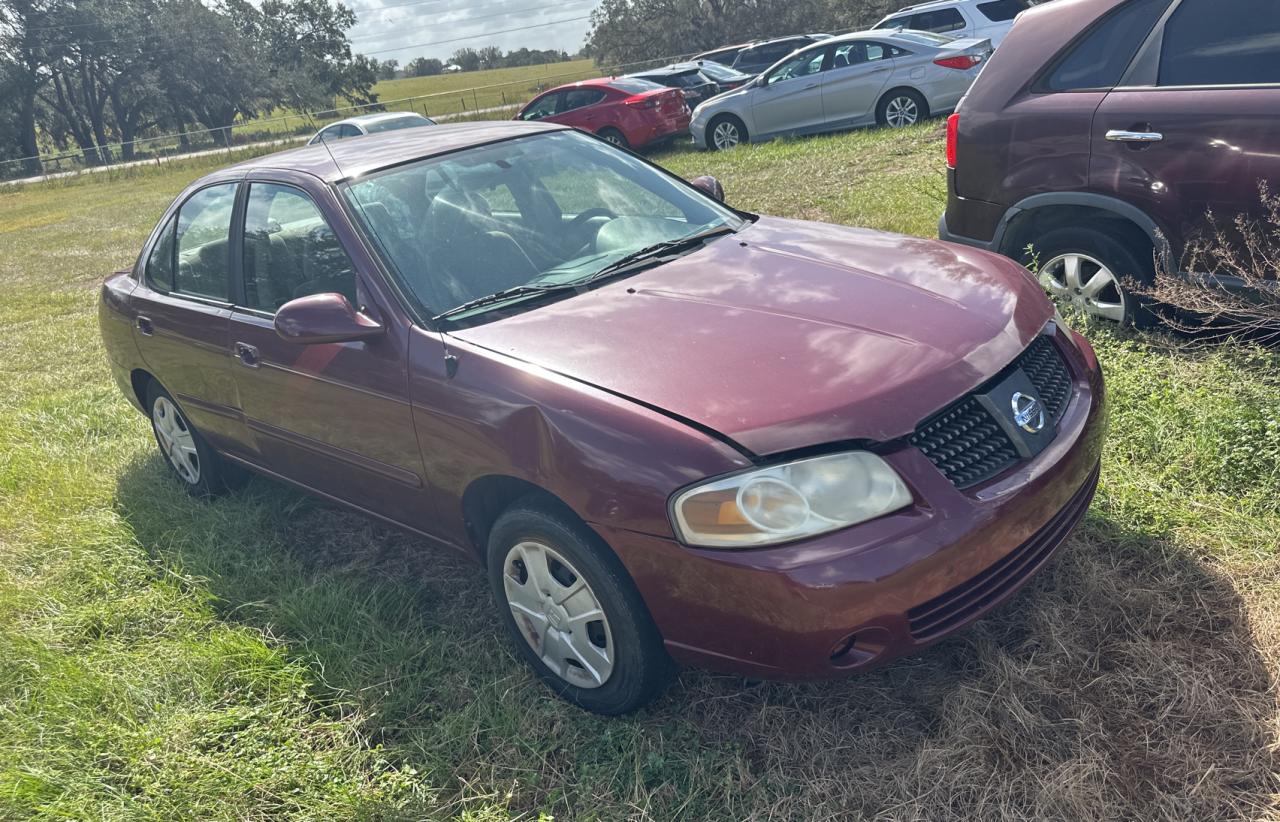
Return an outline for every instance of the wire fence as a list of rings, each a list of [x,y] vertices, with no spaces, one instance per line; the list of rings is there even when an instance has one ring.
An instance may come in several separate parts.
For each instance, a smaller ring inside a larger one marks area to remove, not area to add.
[[[161,163],[173,157],[226,152],[252,145],[283,147],[303,139],[331,122],[361,113],[388,111],[415,111],[440,122],[483,119],[508,119],[530,99],[555,85],[678,61],[688,55],[676,55],[604,67],[584,66],[567,72],[526,75],[513,80],[368,103],[338,106],[314,112],[283,112],[277,115],[233,123],[229,127],[189,130],[111,143],[91,149],[56,152],[0,162],[0,180],[40,179],[132,164]],[[564,64],[552,63],[534,67],[549,70]]]

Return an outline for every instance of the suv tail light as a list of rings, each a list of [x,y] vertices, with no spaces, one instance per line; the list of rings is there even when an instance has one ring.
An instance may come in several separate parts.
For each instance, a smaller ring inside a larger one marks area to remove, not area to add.
[[[932,61],[937,65],[947,68],[962,70],[967,70],[981,63],[983,58],[979,55],[969,54],[937,59]]]
[[[948,116],[946,123],[946,166],[951,169],[956,169],[956,150],[957,144],[958,126],[960,114],[957,112]]]

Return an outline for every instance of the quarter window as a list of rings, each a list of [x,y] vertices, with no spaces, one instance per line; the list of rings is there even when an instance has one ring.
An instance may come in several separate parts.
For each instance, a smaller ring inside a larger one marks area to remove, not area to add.
[[[234,208],[237,183],[210,186],[197,192],[180,207],[176,225],[176,265],[174,287],[175,292],[226,301],[229,297],[229,244],[231,219]]]
[[[250,308],[273,313],[283,304],[295,298],[320,293],[341,293],[355,306],[357,302],[355,270],[333,231],[325,221],[311,198],[297,189],[276,184],[254,183],[250,187],[245,216],[244,271],[245,305]]]
[[[1157,84],[1164,86],[1280,83],[1280,12],[1274,0],[1234,0],[1228,13],[1220,1],[1184,0],[1170,17],[1164,29]]]
[[[1170,0],[1132,0],[1096,24],[1052,69],[1045,83],[1046,90],[1059,91],[1112,88],[1118,83],[1139,47],[1169,4]]]

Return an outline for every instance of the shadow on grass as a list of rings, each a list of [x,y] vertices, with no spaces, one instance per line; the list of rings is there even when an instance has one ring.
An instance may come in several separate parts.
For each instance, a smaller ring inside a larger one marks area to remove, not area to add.
[[[118,504],[142,544],[163,564],[215,595],[221,615],[263,629],[309,662],[339,700],[362,713],[366,732],[402,764],[413,766],[451,802],[438,811],[451,815],[484,802],[515,811],[541,809],[569,819],[643,817],[659,819],[844,818],[876,814],[898,818],[1222,819],[1265,815],[1277,796],[1276,686],[1257,644],[1245,608],[1231,579],[1177,547],[1092,515],[1056,559],[1013,603],[925,653],[849,680],[812,684],[747,683],[735,678],[688,670],[656,705],[634,717],[605,721],[551,698],[519,661],[499,628],[482,572],[469,560],[260,479],[223,501],[204,503],[188,500],[163,473],[158,457],[135,463],[119,481]]]

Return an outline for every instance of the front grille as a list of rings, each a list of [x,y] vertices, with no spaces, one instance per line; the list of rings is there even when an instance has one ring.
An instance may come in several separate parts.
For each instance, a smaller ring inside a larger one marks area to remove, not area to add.
[[[1015,370],[1022,369],[1036,389],[1039,398],[1046,408],[1049,425],[1056,425],[1064,412],[1071,392],[1071,376],[1059,350],[1050,337],[1042,335],[1037,337],[1019,357],[998,375],[972,394],[963,398],[919,427],[907,441],[917,448],[958,488],[967,488],[992,478],[1015,465],[1020,459],[1012,441],[988,411],[974,396],[997,384]]]
[[[1020,586],[1038,569],[1084,515],[1092,498],[1099,470],[1096,466],[1083,486],[1055,516],[1029,539],[1010,553],[969,580],[928,601],[908,610],[909,630],[914,639],[922,641],[938,636],[967,622]]]

